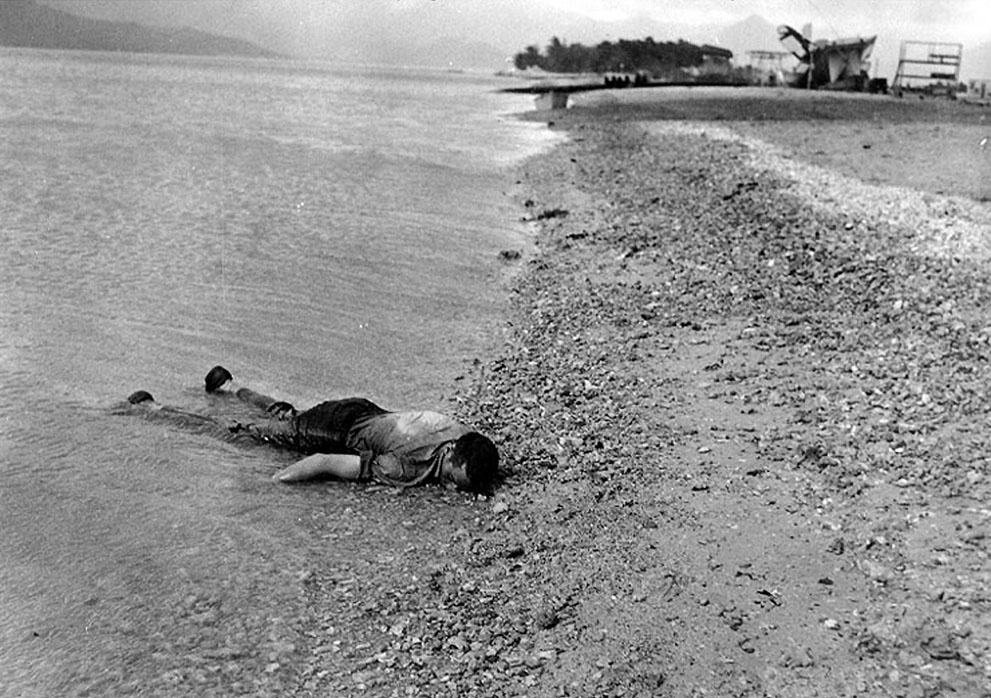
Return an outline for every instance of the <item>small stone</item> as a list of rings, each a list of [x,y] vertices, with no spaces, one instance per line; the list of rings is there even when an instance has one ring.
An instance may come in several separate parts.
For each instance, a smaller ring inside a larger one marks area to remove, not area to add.
[[[535,623],[539,629],[550,629],[557,625],[559,621],[559,617],[554,609],[548,609],[550,608],[539,611],[535,618]]]
[[[842,555],[845,550],[845,543],[843,538],[835,538],[830,544],[827,548],[827,552],[837,555]]]
[[[870,560],[865,560],[860,563],[860,569],[866,576],[872,580],[883,584],[887,582],[891,579],[892,575],[891,571],[885,566]]]

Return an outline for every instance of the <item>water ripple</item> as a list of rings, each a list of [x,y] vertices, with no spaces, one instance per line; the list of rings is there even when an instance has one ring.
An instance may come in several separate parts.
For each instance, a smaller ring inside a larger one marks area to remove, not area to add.
[[[203,639],[191,625],[187,599],[214,598],[225,623],[251,638],[271,637],[271,618],[302,612],[294,575],[311,551],[297,524],[313,494],[271,487],[268,477],[284,457],[269,451],[249,451],[203,433],[113,414],[109,407],[139,387],[189,410],[222,410],[202,392],[202,375],[221,361],[253,385],[304,405],[342,394],[364,394],[390,406],[441,407],[453,376],[486,345],[485,333],[498,322],[497,252],[521,239],[501,191],[506,158],[534,146],[536,130],[495,118],[517,104],[461,76],[345,73],[325,66],[167,57],[0,50],[0,246],[0,510],[0,662],[18,692],[64,695],[100,692],[95,674],[112,658],[126,686],[141,686],[143,695],[173,695],[175,689],[152,683],[185,661],[173,648]],[[437,123],[459,124],[439,132]]]

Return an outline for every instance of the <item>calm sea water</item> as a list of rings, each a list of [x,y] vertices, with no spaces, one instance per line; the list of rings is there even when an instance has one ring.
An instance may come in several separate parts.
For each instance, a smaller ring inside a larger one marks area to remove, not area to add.
[[[6,696],[154,693],[171,658],[209,643],[207,614],[243,617],[216,655],[242,635],[275,657],[292,633],[278,624],[300,600],[295,579],[305,565],[299,520],[311,505],[312,490],[274,486],[266,477],[284,462],[199,435],[109,413],[109,407],[137,388],[149,389],[159,400],[193,409],[211,409],[201,389],[204,372],[218,361],[250,384],[305,406],[329,397],[362,393],[389,407],[443,407],[456,375],[497,340],[503,288],[498,251],[526,244],[507,193],[509,166],[549,145],[547,133],[508,116],[531,107],[527,99],[498,94],[494,77],[435,72],[345,68],[309,63],[30,51],[0,49],[0,584],[0,686]]]

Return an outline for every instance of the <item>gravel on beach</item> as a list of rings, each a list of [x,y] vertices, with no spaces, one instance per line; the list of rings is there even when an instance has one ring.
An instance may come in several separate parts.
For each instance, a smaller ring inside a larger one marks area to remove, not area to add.
[[[851,120],[809,118],[807,103],[779,122],[776,145],[764,123],[768,111],[727,98],[631,108],[618,102],[537,115],[569,133],[568,141],[522,167],[513,193],[536,236],[537,254],[505,254],[506,264],[517,264],[503,349],[466,370],[451,410],[494,437],[503,454],[506,480],[491,499],[432,489],[394,494],[380,488],[339,487],[326,511],[308,522],[338,561],[317,563],[300,581],[316,619],[292,661],[298,695],[441,696],[988,696],[991,683],[991,485],[988,465],[991,373],[991,293],[988,202],[911,187],[888,162],[871,184],[820,164],[786,143],[803,129],[838,153],[837,132],[850,136]],[[883,118],[886,139],[927,121],[905,103]],[[971,139],[985,125],[976,110],[937,121]],[[878,101],[849,110],[875,127]],[[342,506],[352,517],[348,531],[329,520]],[[974,151],[973,167],[985,167],[991,152]],[[368,531],[390,532],[369,548]],[[934,176],[945,189],[954,174]]]

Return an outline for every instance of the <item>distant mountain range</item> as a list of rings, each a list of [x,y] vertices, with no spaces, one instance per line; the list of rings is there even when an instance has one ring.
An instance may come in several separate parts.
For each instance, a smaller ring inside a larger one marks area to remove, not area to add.
[[[780,42],[777,31],[777,26],[758,15],[752,15],[742,21],[732,25],[721,27],[709,27],[708,32],[712,43],[731,50],[737,63],[742,64],[746,62],[748,52],[757,50],[781,52],[785,50]]]
[[[84,17],[74,13],[75,9],[85,10],[86,6],[60,0],[0,0],[0,46],[58,49],[201,55],[230,55],[260,57],[287,57],[293,50],[279,50],[292,41],[281,41],[278,30],[268,34],[254,27],[235,24],[228,27],[234,33],[253,33],[269,39],[260,43],[275,44],[276,51],[265,48],[252,41],[184,27],[163,26],[161,13],[147,15],[155,24]],[[352,42],[327,42],[338,47],[338,51],[325,57],[330,59],[374,64],[496,69],[505,66],[509,53],[483,41],[446,36],[423,42],[416,42],[402,36],[401,28],[397,28],[395,35],[384,37],[352,37]],[[122,16],[141,15],[139,0],[134,0],[134,6],[124,6],[121,11]],[[178,12],[175,19],[180,22],[182,13]]]
[[[32,0],[0,0],[0,45],[15,47],[202,55],[229,55],[259,57],[277,57],[277,53],[267,50],[247,41],[186,28],[151,27],[129,22],[117,22],[86,18],[36,3]]]
[[[685,25],[660,23],[644,15],[620,21],[595,20],[580,14],[521,0],[505,0],[501,3],[472,2],[470,13],[461,2],[406,3],[399,0],[363,0],[359,2],[319,2],[315,0],[282,0],[264,3],[235,0],[130,0],[0,0],[0,45],[45,48],[272,57],[287,56],[369,64],[497,70],[511,66],[511,58],[540,36],[541,49],[555,36],[567,43],[595,45],[603,41],[638,40],[651,36],[658,41],[686,40],[697,45],[710,44],[730,49],[738,66],[749,63],[748,52],[756,50],[782,51],[775,24],[756,14],[730,25]],[[893,80],[898,60],[900,38],[882,35],[875,46],[872,73]],[[991,77],[991,42],[965,47],[961,77]],[[817,29],[813,38],[841,38]]]
[[[219,17],[203,9],[202,14],[186,16],[186,22],[214,30],[225,27],[230,33],[255,39],[234,38],[207,31],[167,26],[167,3],[145,4],[136,0],[133,5],[119,6],[118,21],[80,16],[75,11],[84,12],[89,5],[61,0],[0,0],[0,45],[41,48],[216,55],[237,55],[266,57],[294,54],[291,41],[274,28],[250,24],[235,16]],[[481,27],[449,25],[460,35],[438,35],[426,25],[432,18],[422,14],[410,14],[407,26],[387,25],[328,40],[316,55],[332,59],[377,64],[496,69],[507,67],[512,55],[525,46],[497,48],[499,41],[459,38],[469,34],[485,34]],[[746,58],[745,51],[757,48],[780,50],[774,25],[756,15],[731,27],[700,27],[684,39],[723,46],[733,51],[738,61]],[[654,28],[657,40],[680,39],[685,32],[673,27],[655,26],[641,18],[619,23],[597,23],[584,17],[564,15],[561,19],[559,37],[602,34],[602,39],[645,38],[644,30]],[[172,18],[176,23],[183,21],[183,12],[175,12]],[[434,39],[421,40],[432,32]],[[554,21],[543,17],[542,22],[550,24]]]

